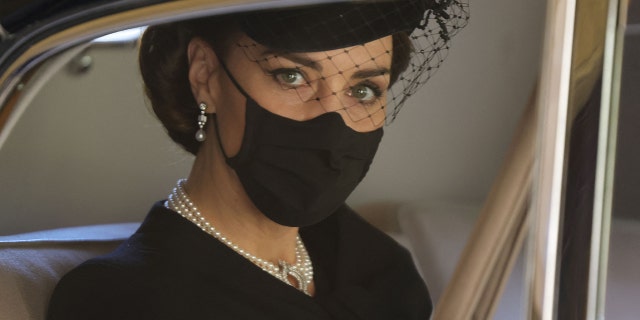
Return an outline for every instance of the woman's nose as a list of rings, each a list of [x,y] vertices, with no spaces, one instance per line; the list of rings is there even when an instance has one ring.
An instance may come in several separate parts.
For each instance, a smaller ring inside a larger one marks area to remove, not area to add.
[[[343,110],[348,107],[348,98],[345,94],[345,88],[348,88],[347,82],[342,74],[336,74],[331,76],[322,78],[318,80],[315,100],[321,105],[326,112],[336,112],[340,110]]]

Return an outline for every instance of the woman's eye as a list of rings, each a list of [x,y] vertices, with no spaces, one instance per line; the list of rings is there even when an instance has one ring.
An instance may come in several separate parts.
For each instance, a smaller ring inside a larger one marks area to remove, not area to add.
[[[363,102],[369,102],[380,97],[381,93],[378,88],[374,88],[368,85],[358,85],[350,88],[347,93],[349,96],[359,100]]]
[[[302,73],[296,70],[282,70],[274,72],[276,80],[282,84],[289,86],[300,86],[306,83],[304,76]]]

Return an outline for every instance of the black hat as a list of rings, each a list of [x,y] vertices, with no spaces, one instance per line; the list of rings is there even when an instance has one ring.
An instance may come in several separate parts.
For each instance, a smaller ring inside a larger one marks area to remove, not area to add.
[[[411,33],[415,29],[424,25],[427,11],[438,6],[435,0],[403,0],[401,1],[357,1],[316,5],[287,9],[268,10],[249,13],[241,20],[241,27],[243,31],[257,42],[270,48],[296,52],[302,52],[323,51],[352,46],[365,43],[399,32]]]

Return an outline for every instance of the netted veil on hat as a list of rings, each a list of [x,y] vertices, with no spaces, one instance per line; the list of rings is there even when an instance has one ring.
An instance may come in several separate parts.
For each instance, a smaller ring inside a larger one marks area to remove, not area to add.
[[[409,97],[430,78],[443,62],[448,52],[451,38],[467,24],[469,18],[468,3],[464,0],[406,0],[386,1],[382,0],[362,1],[336,2],[295,8],[258,11],[246,14],[241,20],[240,24],[243,31],[258,43],[267,47],[288,52],[314,52],[331,50],[359,45],[390,35],[404,34],[408,35],[408,43],[399,43],[394,40],[394,46],[408,46],[404,50],[409,51],[409,59],[405,63],[406,69],[398,75],[394,84],[389,88],[386,101],[381,102],[377,107],[370,107],[363,117],[361,112],[351,112],[355,121],[371,117],[374,113],[385,112],[386,117],[377,117],[389,124],[394,120],[405,101]],[[351,107],[346,104],[345,111]]]

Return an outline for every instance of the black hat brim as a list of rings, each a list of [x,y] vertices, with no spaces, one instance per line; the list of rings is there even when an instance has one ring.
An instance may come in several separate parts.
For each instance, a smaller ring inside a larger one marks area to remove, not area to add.
[[[244,16],[241,22],[241,28],[249,36],[257,42],[270,48],[284,51],[297,52],[310,52],[331,50],[363,44],[399,32],[409,33],[421,24],[430,5],[433,0],[402,0],[400,1],[358,1],[343,3],[322,4],[290,9],[269,10],[253,12]]]

